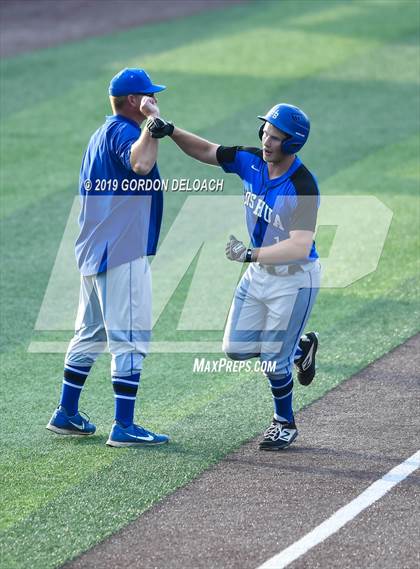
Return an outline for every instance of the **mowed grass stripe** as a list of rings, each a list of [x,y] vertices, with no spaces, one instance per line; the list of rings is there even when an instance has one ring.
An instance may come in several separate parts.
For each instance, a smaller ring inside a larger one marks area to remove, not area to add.
[[[50,200],[42,200],[37,207],[28,207],[22,216],[15,215],[2,225],[9,241],[3,244],[2,256],[5,269],[2,275],[2,306],[4,350],[13,352],[10,361],[14,361],[16,348],[25,350],[33,334],[33,327],[46,287],[65,221],[65,215],[70,207],[71,195],[57,194]],[[394,283],[415,270],[416,243],[413,239],[411,228],[416,227],[418,214],[416,172],[416,163],[420,139],[416,136],[396,144],[392,144],[354,164],[340,173],[325,180],[321,185],[323,194],[336,194],[340,192],[345,195],[360,194],[375,195],[394,212],[394,217],[378,271],[354,287],[365,294],[376,294],[387,289],[390,279]],[[176,323],[185,298],[185,294],[168,307],[156,330],[157,338],[172,338]],[[167,195],[172,201],[166,211],[166,227],[174,216],[179,203],[177,195]],[[234,187],[234,192],[238,191],[238,182],[231,176],[228,180]],[[180,338],[194,338],[189,333],[176,332]],[[319,244],[321,256],[327,255],[322,240]],[[22,230],[23,220],[30,217],[33,221]],[[204,338],[217,339],[220,334],[203,334]],[[35,272],[29,259],[36,259],[37,268]],[[396,270],[404,262],[404,271]]]
[[[36,567],[53,567],[109,535],[176,488],[186,483],[241,443],[261,431],[267,420],[265,416],[270,405],[268,391],[261,378],[235,377],[239,387],[213,405],[208,405],[199,413],[170,428],[175,442],[162,452],[123,451],[108,468],[104,465],[64,493],[6,532],[3,537],[6,554],[4,558],[8,567],[23,567],[26,560],[32,559]],[[315,392],[298,388],[297,400],[307,403],[324,394],[354,371],[355,354],[360,357],[360,350],[356,342],[343,351],[341,345],[340,361],[345,354],[348,358],[339,368],[339,374],[334,377],[337,368],[330,367],[326,376],[325,371],[319,376]],[[236,414],[245,414],[245,419],[232,430],[232,417]],[[366,363],[371,359],[371,352],[366,352],[364,358]],[[359,322],[351,331],[359,335]],[[332,338],[326,338],[329,347],[333,347]],[[372,337],[367,334],[363,338],[369,343]],[[404,318],[407,314],[401,312],[395,316]],[[378,324],[378,329],[371,331],[380,334],[382,330]],[[93,441],[88,445],[93,451]],[[111,452],[104,448],[102,453]]]
[[[412,288],[414,282],[409,281],[406,286],[400,286],[394,291],[387,291],[389,296],[360,303],[360,297],[348,295],[342,307],[343,297],[337,292],[332,300],[336,311],[331,311],[331,294],[322,294],[313,316],[313,326],[321,331],[323,344],[328,349],[325,353],[321,351],[321,371],[316,384],[317,390],[298,391],[296,400],[299,406],[322,394],[319,389],[325,391],[373,359],[415,332],[415,320],[412,316],[417,303]],[[204,421],[210,428],[218,428],[218,423],[208,415],[208,402],[201,410],[197,405],[197,392],[191,401],[195,405],[192,409],[184,397],[191,389],[216,390],[214,405],[222,405],[227,395],[221,391],[231,380],[241,385],[246,378],[191,377],[191,360],[184,357],[184,362],[177,358],[179,369],[177,373],[167,373],[174,365],[174,357],[160,356],[149,360],[142,393],[143,419],[167,429],[184,444],[188,444],[188,438],[179,434],[169,423],[173,412],[190,411],[195,416],[182,419],[193,426],[193,437]],[[26,405],[32,404],[35,409],[45,409],[44,417],[39,416],[34,431],[35,439],[24,443],[17,436],[16,444],[26,448],[23,462],[10,462],[17,469],[28,467],[33,458],[33,448],[42,448],[41,456],[49,457],[44,466],[45,477],[34,480],[32,474],[20,481],[19,487],[25,493],[29,484],[33,484],[31,495],[36,499],[34,490],[39,491],[42,503],[52,491],[63,489],[63,477],[66,484],[74,484],[75,476],[89,477],[95,475],[95,480],[107,485],[113,477],[105,470],[103,479],[97,470],[100,465],[107,466],[107,450],[100,445],[89,444],[88,448],[72,444],[64,453],[62,441],[42,436],[43,422],[49,411],[46,404],[48,400],[50,387],[46,382],[36,399],[29,397]],[[111,416],[112,400],[107,367],[103,361],[88,385],[84,403],[101,425],[99,432],[104,442]],[[235,396],[246,411],[247,434],[256,434],[261,428],[269,407],[268,391],[262,377],[254,378],[254,400],[250,402],[243,399],[241,387]],[[239,444],[243,435],[237,433],[238,413],[232,408],[230,418],[235,440]],[[67,511],[64,504],[57,511],[63,513],[50,519],[54,526],[63,515],[62,523],[67,523]],[[203,469],[208,463],[207,452],[214,452],[203,445],[202,451]],[[97,502],[101,498],[92,494],[86,489],[85,496],[87,501]],[[222,440],[229,440],[228,433],[219,431]],[[119,456],[116,463],[109,468],[119,470]],[[21,515],[26,509],[17,507],[14,511]],[[42,525],[44,531],[49,532],[47,520]],[[259,401],[264,407],[255,408],[255,401]],[[157,419],[164,409],[165,419]],[[11,436],[9,451],[15,446]],[[119,515],[124,516],[126,501]],[[129,491],[124,498],[131,502]],[[41,375],[42,371],[35,369],[33,373]],[[141,500],[147,498],[141,489]],[[50,517],[53,506],[47,506]],[[54,477],[47,471],[50,467],[54,473]],[[145,459],[137,457],[142,465]],[[255,413],[254,419],[248,415]],[[142,505],[137,512],[143,511]]]
[[[320,355],[321,371],[318,377],[317,386],[329,390],[334,383],[346,377],[355,370],[355,364],[365,364],[417,330],[413,314],[416,307],[416,299],[412,293],[414,283],[412,279],[385,298],[370,301],[361,306],[358,299],[346,299],[347,310],[341,316],[341,320],[334,320],[334,313],[329,312],[323,317],[314,313],[313,325],[321,330],[323,346],[328,350]],[[64,447],[67,441],[48,440],[42,437],[42,430],[49,411],[44,403],[49,390],[47,384],[38,399],[31,402],[34,407],[44,412],[32,425],[35,435],[34,440],[21,442],[17,454],[8,461],[8,456],[20,442],[12,437],[3,455],[11,467],[24,474],[12,477],[11,483],[16,484],[12,510],[18,518],[28,511],[28,502],[33,501],[32,506],[39,506],[65,488],[93,475],[104,484],[109,484],[108,473],[102,479],[98,472],[99,466],[108,464],[109,455],[104,447],[90,443],[89,448],[74,444]],[[168,375],[168,370],[174,367],[174,359],[165,355],[157,362],[151,358],[146,381],[142,391],[143,420],[169,431],[176,438],[181,436],[168,422],[171,418],[174,407],[180,407],[185,413],[189,411],[196,413],[194,417],[186,420],[199,428],[204,421],[210,430],[218,427],[218,423],[208,415],[208,401],[201,410],[197,396],[189,401],[195,404],[190,406],[184,390],[191,386],[191,381],[185,385],[184,377],[191,374],[191,363],[179,366],[179,372]],[[92,377],[83,403],[94,415],[100,426],[99,433],[103,444],[111,418],[112,397],[106,368],[103,363],[101,369]],[[241,389],[235,397],[243,408],[249,433],[259,431],[269,408],[268,390],[260,376],[255,381],[254,402],[245,401]],[[217,377],[194,377],[203,390],[203,394],[209,402],[209,391],[217,388],[217,395],[213,394],[216,404],[222,404],[228,393],[225,389],[227,381]],[[232,407],[230,431],[237,443],[242,442],[237,433],[237,412]],[[62,519],[61,523],[67,523],[67,509],[56,512],[49,522],[53,526]],[[303,393],[298,390],[296,401],[300,402],[301,397],[315,397],[316,393],[313,389]],[[209,449],[202,445],[203,468],[207,463]],[[85,500],[95,502],[99,498],[85,490]],[[249,414],[255,411],[258,428],[254,427]],[[264,409],[255,409],[255,400],[265,402]],[[227,432],[219,431],[221,439],[230,440]],[[95,412],[95,405],[98,406],[98,396],[103,406]],[[48,519],[42,529],[49,534]],[[243,378],[235,376],[234,381],[242,384]],[[360,347],[362,342],[367,347],[362,354]],[[35,457],[44,465],[38,469]],[[131,501],[129,493],[124,490],[126,500]],[[169,381],[174,382],[170,389],[165,388]],[[188,439],[182,436],[181,442],[188,444]],[[124,517],[125,506],[119,514]],[[144,489],[139,490],[144,500]],[[165,418],[159,418],[164,410]],[[198,435],[194,427],[193,436]],[[330,318],[335,323],[331,327]],[[164,397],[159,393],[164,389]],[[118,463],[111,468],[119,468]]]
[[[176,121],[180,121],[188,128],[199,130],[211,128],[215,121],[223,122],[249,104],[255,105],[255,92],[268,92],[273,94],[267,100],[271,102],[280,89],[284,90],[292,82],[338,65],[361,53],[367,53],[389,38],[390,34],[361,37],[333,35],[330,28],[318,33],[319,23],[311,28],[301,25],[302,29],[286,28],[279,35],[277,25],[268,17],[283,14],[282,6],[269,2],[264,27],[244,25],[244,29],[235,33],[210,21],[217,36],[209,40],[204,36],[172,50],[171,33],[166,34],[169,50],[148,56],[147,33],[139,37],[138,56],[107,64],[104,69],[95,69],[95,59],[78,53],[82,46],[91,51],[90,41],[86,47],[84,42],[73,45],[73,60],[91,68],[92,76],[71,84],[67,90],[60,92],[58,76],[63,74],[63,68],[54,73],[44,64],[53,57],[50,50],[38,56],[39,73],[44,77],[44,97],[41,102],[11,114],[6,107],[2,113],[3,140],[7,140],[3,160],[7,165],[2,174],[2,184],[8,199],[4,201],[3,214],[26,205],[29,201],[72,186],[77,187],[77,174],[83,149],[90,134],[101,122],[104,115],[109,112],[105,94],[110,75],[123,65],[138,65],[139,61],[168,84],[169,91],[161,97],[162,110]],[[22,73],[19,84],[14,85],[13,62],[7,62],[3,75],[3,91],[17,94],[4,100],[14,100],[29,82],[29,77]],[[407,15],[398,16],[393,23],[393,37],[415,31],[415,24],[409,23]],[[281,65],[263,65],[266,54],[266,45],[270,45],[273,53],[289,53]],[[125,47],[124,36],[114,36],[115,56]],[[384,11],[385,18],[395,16],[391,3]],[[362,13],[369,16],[372,7],[367,3]],[[188,93],[188,113],[184,111],[186,89]],[[290,45],[300,45],[299,50],[289,50]],[[103,43],[103,38],[96,38],[98,48]],[[243,49],[251,49],[251,54],[243,53]],[[65,111],[71,109],[71,121]],[[23,154],[25,158],[25,167],[21,167]],[[168,166],[177,161],[169,159]],[[65,46],[65,52],[69,52],[70,46]],[[247,18],[253,21],[252,12]],[[241,53],[240,58],[231,55]]]
[[[353,174],[349,177],[357,178],[361,175],[364,169],[365,164],[364,163],[360,169],[359,167],[359,172],[356,171],[352,173]],[[401,151],[404,151],[404,155],[406,161],[407,159],[407,153],[406,151],[410,148],[410,144],[405,144],[400,146]],[[405,220],[405,213],[404,209],[407,209],[411,211],[412,209],[411,207],[405,208],[404,207],[401,213],[403,219]],[[384,156],[385,156],[390,153],[388,149],[384,151]],[[382,279],[382,276],[381,279],[378,279],[382,281],[382,283],[387,283],[386,278]],[[395,272],[394,275],[394,279],[395,277],[396,276],[400,276],[400,272]],[[382,186],[381,190],[387,190],[387,188]],[[337,182],[337,178],[334,185],[333,186],[334,188]],[[374,286],[371,290],[377,290]],[[364,283],[368,282],[365,278]],[[328,187],[328,182],[327,180],[326,186]],[[387,242],[387,246],[388,248],[389,241]],[[24,250],[23,253],[27,252],[27,250]],[[25,240],[23,240],[23,244],[25,244]],[[392,189],[393,185],[389,188]],[[369,188],[373,190],[375,188]],[[351,187],[349,189],[351,192]],[[59,365],[61,366],[61,361]],[[397,177],[396,180],[394,181],[397,181]],[[368,168],[365,169],[368,170]],[[374,274],[377,275],[377,273]],[[24,286],[26,286],[25,283]],[[397,258],[396,256],[395,259]],[[30,333],[30,328],[29,331]]]
[[[118,454],[111,464],[101,466],[80,482],[5,532],[3,538],[5,567],[23,567],[25,560],[31,559],[35,567],[55,567],[113,533],[177,488],[187,483],[205,469],[218,461],[227,453],[259,433],[266,424],[270,400],[267,388],[261,377],[244,375],[235,377],[237,386],[219,400],[202,408],[200,412],[185,418],[182,422],[170,426],[174,441],[166,448],[134,451],[126,450]],[[333,387],[371,361],[371,353],[368,348],[362,355],[359,345],[355,342],[340,353],[342,365],[331,366],[326,374],[324,370],[310,391],[298,386],[296,399],[299,408],[322,396]],[[349,326],[349,332],[360,335],[359,325],[368,321]],[[371,338],[367,333],[360,338],[369,345]],[[392,338],[387,337],[387,351],[393,347]],[[235,416],[243,419],[232,429]],[[93,440],[82,443],[93,450]],[[72,441],[63,441],[69,446],[81,447]],[[334,347],[333,338],[327,338],[329,346]],[[103,448],[103,454],[113,453],[110,449]],[[370,332],[381,334],[379,328]],[[404,317],[405,313],[401,312],[395,316]],[[105,434],[100,437],[105,442]]]
[[[415,110],[418,94],[418,86],[409,82],[405,83],[369,81],[340,81],[315,76],[310,79],[304,79],[282,89],[282,97],[295,101],[305,107],[313,118],[313,137],[303,155],[308,162],[318,172],[321,181],[331,174],[357,160],[371,150],[385,145],[391,137],[395,142],[418,130],[418,120]],[[3,155],[6,160],[11,155],[10,165],[3,170],[2,179],[5,188],[3,202],[3,216],[17,212],[57,192],[64,191],[73,195],[77,192],[78,174],[82,153],[91,132],[101,123],[103,116],[95,116],[95,120],[86,117],[85,125],[75,132],[66,120],[64,128],[51,137],[52,131],[39,136],[37,150],[31,153],[25,164],[28,168],[18,168],[20,152],[25,146],[19,133],[27,122],[23,121],[20,127],[14,126],[12,130],[17,136],[10,134],[11,146]],[[182,109],[168,113],[178,124],[191,129],[218,142],[231,143],[257,144],[256,129],[256,108],[266,109],[278,96],[278,84],[274,81],[267,81],[262,86],[266,95],[258,102],[236,104],[236,108],[228,118],[220,119],[217,115],[217,100],[215,102],[213,126],[202,129],[198,115],[194,120],[197,124],[193,125],[191,116],[182,118]],[[202,165],[183,156],[171,141],[163,141],[159,153],[159,161],[163,177],[190,176],[202,177],[215,175],[216,169]],[[166,206],[179,208],[183,197],[178,195],[167,195]],[[238,86],[227,91],[228,97],[233,100],[236,94],[247,88],[246,81],[242,79]],[[237,191],[237,182],[226,176],[225,191],[229,193]],[[168,74],[168,83],[179,82],[180,86],[188,80],[185,76],[176,78]],[[169,93],[162,95],[162,107],[169,106],[170,97]],[[56,153],[50,151],[63,140],[66,146]],[[370,133],[364,140],[359,135],[359,128]],[[192,94],[195,101],[200,100],[200,89]],[[204,95],[203,100],[204,108],[209,108],[210,102]],[[405,105],[394,104],[399,97],[404,99]],[[352,102],[355,96],[360,103],[356,107]],[[105,115],[107,111],[105,107],[98,113]],[[103,92],[96,95],[103,101]],[[35,123],[34,129],[42,125]],[[223,96],[219,94],[220,104]],[[257,90],[255,82],[252,87]],[[323,152],[319,152],[320,144]]]
[[[323,182],[322,172],[331,174],[334,169],[365,153],[374,146],[379,147],[392,135],[393,139],[402,138],[407,131],[417,130],[416,115],[405,111],[416,102],[416,89],[409,85],[404,85],[406,106],[391,104],[399,92],[397,87],[374,82],[365,87],[355,80],[351,84],[329,81],[326,86],[315,78],[310,82],[298,83],[284,92],[291,101],[304,92],[304,105],[309,104],[309,110],[314,112],[314,126],[310,144],[303,154]],[[63,212],[55,194],[51,204],[48,199],[39,210],[27,205],[28,197],[24,190],[19,194],[25,202],[27,208],[4,226],[6,258],[19,265],[19,271],[30,270],[32,287],[26,291],[26,279],[20,279],[19,285],[14,278],[15,272],[12,267],[4,272],[5,293],[2,297],[8,299],[21,289],[26,297],[26,303],[19,303],[20,310],[30,311],[38,308],[40,301],[36,286],[38,275],[45,279],[49,271],[64,222],[64,209],[69,210],[71,185],[67,187],[68,194],[64,194]],[[163,174],[200,176],[207,174],[214,175],[215,169],[207,168],[182,156],[174,146],[168,141],[162,148]],[[255,103],[247,107],[239,124],[237,134],[231,135],[231,121],[217,124],[208,132],[213,139],[235,143],[244,137],[244,143],[255,144],[255,134],[249,128],[248,120],[255,120]],[[166,202],[165,229],[170,225],[184,198],[177,195],[168,195]],[[378,182],[373,164],[372,169],[357,178],[357,184],[351,191],[361,191],[368,183],[370,192],[375,190]],[[20,342],[24,341],[26,333],[31,333],[32,326],[17,327],[14,311],[17,305],[8,301],[4,311],[11,313],[9,331],[17,330]],[[36,257],[36,250],[42,249],[50,260],[49,266],[44,264],[44,259],[37,260],[38,264],[42,262],[45,267],[39,266],[36,276],[24,260],[29,257]],[[311,95],[318,92],[318,101],[329,101],[327,120],[318,119],[316,100]],[[345,113],[338,101],[344,100],[352,100],[356,96],[362,99],[363,103]],[[359,132],[354,130],[354,121],[370,131],[367,141],[360,141]],[[226,192],[238,192],[238,183],[234,178],[226,176]],[[33,227],[26,225],[24,231],[19,230],[23,220],[32,217]],[[22,244],[22,259],[18,256],[17,245]],[[34,251],[30,252],[26,241],[34,243]],[[365,126],[373,115],[376,119],[372,125]],[[323,193],[329,191],[327,185],[322,184]],[[389,121],[390,108],[393,113],[393,122]],[[242,115],[238,114],[230,120],[235,121]],[[338,186],[332,188],[333,193],[340,190]],[[341,123],[342,127],[339,131],[335,126]],[[395,131],[393,124],[398,124],[399,128]],[[322,154],[317,150],[322,147]],[[55,226],[60,221],[61,227]]]
[[[264,426],[271,409],[268,390],[262,377],[240,376],[192,377],[192,356],[152,356],[147,360],[142,393],[142,420],[153,428],[169,429],[177,442],[163,454],[122,453],[114,456],[101,444],[58,441],[43,430],[58,393],[62,356],[35,356],[25,353],[61,234],[74,186],[70,176],[62,191],[33,206],[29,201],[37,185],[32,184],[23,210],[6,219],[9,238],[6,287],[8,303],[8,353],[3,356],[4,369],[9,375],[6,420],[12,430],[7,435],[3,459],[11,487],[15,483],[13,498],[6,504],[12,513],[7,522],[17,524],[1,538],[8,568],[31,564],[35,567],[51,567],[109,534],[173,489],[187,481]],[[416,331],[416,305],[412,261],[416,248],[406,240],[406,230],[415,221],[416,211],[407,194],[414,195],[416,174],[411,165],[412,179],[398,168],[398,161],[414,160],[415,139],[404,140],[416,131],[415,121],[407,110],[415,109],[416,93],[410,74],[410,62],[405,61],[407,81],[399,81],[397,64],[390,74],[397,78],[392,81],[366,81],[366,77],[345,81],[345,69],[353,63],[352,58],[322,74],[280,82],[278,77],[262,79],[258,104],[265,107],[278,97],[279,87],[286,98],[298,102],[316,118],[311,142],[303,157],[326,184],[326,191],[349,193],[360,193],[359,178],[367,181],[371,190],[394,209],[394,220],[378,272],[345,291],[322,291],[310,325],[320,330],[325,351],[321,351],[321,372],[314,390],[296,390],[297,405],[306,404]],[[203,134],[221,141],[255,144],[256,138],[249,127],[255,119],[255,100],[237,101],[226,119],[211,125],[207,116],[192,118],[188,128],[204,128]],[[84,405],[99,423],[99,437],[105,438],[112,416],[112,393],[109,380],[108,357],[99,361],[84,395]],[[205,101],[213,116],[223,102],[223,95],[210,107],[211,93],[226,84],[226,75],[167,73],[178,89],[191,84],[191,98],[197,99],[206,87],[211,91]],[[404,49],[411,42],[413,23],[400,14],[394,29],[376,30],[377,47],[372,48],[368,38],[350,26],[340,30],[344,37],[359,33],[373,54],[381,53],[383,39],[391,39]],[[169,143],[162,147],[163,172],[172,175],[172,171],[203,175],[205,168],[181,157]],[[188,284],[187,280],[175,295],[167,323],[174,330]],[[240,75],[232,77],[228,87],[229,99],[249,85],[257,92],[257,82]],[[166,226],[170,223],[181,205],[178,196],[168,196]],[[390,106],[399,94],[405,101],[405,108],[386,121]],[[336,26],[329,2],[321,4],[331,22],[323,25],[326,35]],[[24,412],[35,433],[23,429],[15,408]],[[185,111],[175,108],[176,96],[167,99],[180,122]],[[87,530],[77,519],[84,520],[91,507],[93,525]],[[304,4],[310,21],[320,4]],[[387,145],[396,140],[397,148],[391,147],[392,165],[386,162]],[[238,182],[231,177],[227,183],[227,191],[238,192]],[[369,5],[369,27],[374,28],[378,21]],[[103,89],[91,82],[92,92],[103,98]],[[112,487],[111,479],[123,481],[124,475],[129,484]],[[369,129],[369,139],[360,140],[361,127]],[[91,109],[99,122],[106,111]],[[56,393],[52,393],[51,376],[57,376]],[[105,82],[116,64],[113,58],[109,73],[103,72]],[[79,143],[74,139],[70,146],[74,152]],[[335,184],[326,179],[335,172]],[[37,264],[37,272],[30,265],[33,258]],[[9,473],[20,470],[15,480]],[[247,18],[258,11],[254,5]],[[401,195],[393,189],[402,186]],[[79,503],[73,516],[74,501]],[[72,533],[76,526],[81,535]],[[81,44],[70,46],[77,51]],[[353,175],[358,184],[350,183]]]

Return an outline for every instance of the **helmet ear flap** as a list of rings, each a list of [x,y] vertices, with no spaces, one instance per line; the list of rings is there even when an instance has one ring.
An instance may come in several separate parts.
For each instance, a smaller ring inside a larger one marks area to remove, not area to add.
[[[263,134],[265,123],[265,121],[260,127],[258,133],[259,139],[262,140]]]
[[[287,135],[287,136],[282,142],[281,147],[281,151],[285,154],[293,154],[298,151],[296,143],[293,142],[292,137],[291,135]]]

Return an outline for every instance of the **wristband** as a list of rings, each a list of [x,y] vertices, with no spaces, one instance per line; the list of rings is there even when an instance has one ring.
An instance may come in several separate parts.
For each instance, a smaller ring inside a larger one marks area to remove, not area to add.
[[[252,262],[252,249],[248,248],[246,253],[245,262]]]

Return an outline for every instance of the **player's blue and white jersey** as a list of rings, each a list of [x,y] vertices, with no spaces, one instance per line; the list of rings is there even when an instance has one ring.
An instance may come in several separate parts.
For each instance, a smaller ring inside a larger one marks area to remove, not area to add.
[[[237,146],[233,147],[220,146],[217,150],[217,160],[226,173],[236,173],[242,180],[243,184],[246,221],[250,239],[253,247],[269,246],[289,238],[292,230],[307,230],[314,231],[316,226],[317,212],[319,205],[319,192],[316,179],[296,156],[288,171],[278,178],[269,179],[267,165],[262,156],[261,149]],[[316,260],[318,256],[314,241],[308,258],[296,260],[302,264]]]
[[[137,123],[120,115],[108,116],[103,125],[92,135],[82,161],[79,180],[79,187],[81,198],[81,210],[79,218],[80,232],[75,245],[76,258],[81,275],[91,275],[147,255],[155,255],[161,224],[163,208],[163,193],[154,189],[146,190],[144,182],[148,180],[161,180],[156,163],[147,176],[139,176],[131,169],[130,158],[131,146],[140,137],[141,129]]]

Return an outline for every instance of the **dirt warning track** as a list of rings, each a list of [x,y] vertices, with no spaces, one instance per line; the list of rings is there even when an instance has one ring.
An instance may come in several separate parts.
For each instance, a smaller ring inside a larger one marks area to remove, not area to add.
[[[250,442],[185,487],[176,492],[119,532],[66,566],[67,569],[112,568],[176,569],[221,568],[254,569],[298,540],[360,494],[375,481],[416,452],[419,448],[420,336],[419,334],[356,375],[298,414],[297,419],[300,437],[294,446],[283,452],[259,452],[256,440]],[[420,479],[417,470],[337,532],[288,566],[295,569],[308,568],[415,568],[419,563],[418,542],[420,512]]]
[[[218,9],[231,5],[242,3],[245,0],[59,0],[0,0],[0,57],[7,57],[34,50],[49,47],[71,41],[75,41],[90,37],[103,35],[121,30],[161,21],[185,17],[202,11]]]

